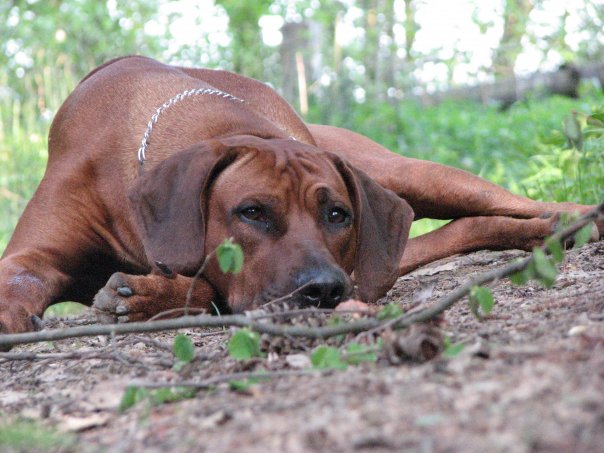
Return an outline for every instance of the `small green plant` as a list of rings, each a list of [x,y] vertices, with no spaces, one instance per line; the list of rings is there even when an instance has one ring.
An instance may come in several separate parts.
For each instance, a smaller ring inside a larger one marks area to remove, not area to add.
[[[552,201],[576,201],[584,203],[594,203],[602,198],[604,185],[604,112],[598,111],[588,115],[572,110],[562,122],[562,128],[560,132],[555,132],[543,137],[538,151],[527,160],[529,173],[520,183],[529,197]]]
[[[474,286],[471,290],[468,298],[470,310],[476,317],[480,319],[484,315],[488,315],[492,310],[495,304],[495,300],[490,289],[480,286]]]
[[[444,337],[444,349],[442,355],[447,358],[453,358],[457,356],[462,352],[465,347],[465,344],[461,342],[453,343],[449,337]]]
[[[263,379],[257,378],[249,378],[251,379],[239,380],[235,380],[229,381],[229,389],[236,392],[242,392],[244,393],[249,391],[252,386],[260,382]]]
[[[224,273],[230,272],[236,274],[240,272],[242,268],[244,259],[242,250],[240,246],[233,242],[232,238],[227,238],[216,248],[216,254],[221,271]]]
[[[510,281],[514,284],[520,286],[525,284],[530,280],[536,280],[541,282],[548,287],[553,284],[552,276],[555,271],[557,274],[557,270],[553,264],[553,255],[551,258],[546,256],[541,250],[537,255],[541,263],[538,268],[535,262],[535,254],[533,254],[533,259],[525,269],[510,276]],[[546,275],[540,274],[544,271]]]
[[[564,248],[561,242],[552,237],[545,240],[545,250],[541,248],[537,247],[533,249],[532,258],[528,265],[525,269],[510,276],[510,280],[517,285],[522,285],[526,283],[530,280],[535,280],[541,283],[547,288],[551,288],[554,284],[558,274],[558,270],[556,264],[562,262],[564,258]],[[587,243],[591,237],[594,226],[592,221],[577,231],[573,236],[574,248],[580,247]]]
[[[0,451],[28,452],[41,451],[61,451],[68,450],[74,446],[75,440],[71,434],[60,433],[55,429],[46,426],[37,421],[21,420],[9,420],[1,417],[0,422]]]
[[[233,358],[239,360],[246,360],[257,357],[262,357],[263,355],[260,346],[260,335],[248,328],[243,328],[234,333],[229,341],[228,348],[229,355]]]
[[[590,239],[593,231],[595,227],[594,222],[590,222],[575,233],[574,238],[574,248],[579,248],[586,244]]]
[[[120,412],[128,409],[141,401],[146,401],[153,406],[188,398],[195,396],[195,391],[189,388],[173,387],[167,387],[151,390],[143,387],[133,386],[128,386],[124,392],[119,407]],[[176,373],[180,372],[185,365],[193,361],[195,357],[195,348],[192,342],[188,336],[183,334],[178,334],[174,340],[172,349],[176,359],[173,368]]]
[[[344,351],[335,347],[324,345],[318,346],[312,353],[310,358],[313,368],[318,369],[329,369],[344,370],[350,365],[357,365],[364,362],[377,362],[376,346],[372,346],[362,345],[358,343],[348,343]]]
[[[315,369],[336,369],[343,370],[347,368],[347,363],[343,361],[339,349],[330,346],[320,345],[312,352],[310,359],[311,359],[311,363]]]
[[[377,313],[376,318],[381,321],[385,320],[394,319],[399,317],[404,314],[404,310],[396,303],[390,303],[385,306]]]
[[[343,358],[348,364],[353,365],[357,365],[364,362],[376,362],[377,360],[376,348],[374,346],[362,345],[358,343],[353,343],[348,344],[343,354]]]
[[[186,363],[190,362],[194,359],[195,355],[195,348],[192,342],[188,336],[183,334],[179,334],[174,338],[173,348],[173,352],[177,359],[181,361]]]
[[[173,352],[176,358],[176,360],[173,369],[178,372],[188,363],[192,362],[195,357],[195,348],[192,342],[188,336],[183,334],[179,334],[174,338],[173,348]]]
[[[125,391],[118,408],[120,412],[124,412],[139,403],[144,401],[150,406],[155,406],[178,401],[185,399],[193,398],[196,394],[196,389],[185,387],[163,387],[156,389],[148,389],[143,387],[133,386],[128,386]]]

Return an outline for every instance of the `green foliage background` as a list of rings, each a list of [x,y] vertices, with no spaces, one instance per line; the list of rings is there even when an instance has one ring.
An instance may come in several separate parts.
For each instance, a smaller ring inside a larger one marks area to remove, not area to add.
[[[169,26],[163,34],[148,34],[144,29],[150,21],[162,19],[170,24],[174,17],[160,18],[159,0],[108,1],[86,0],[11,1],[0,4],[0,46],[0,252],[4,249],[21,213],[43,175],[46,159],[46,137],[54,113],[68,94],[88,71],[108,59],[124,54],[142,54],[170,61],[205,62],[209,67],[222,66],[265,80],[282,92],[287,65],[279,61],[279,49],[263,46],[258,20],[267,13],[280,15],[305,14],[314,7],[312,18],[324,31],[321,52],[327,73],[336,81],[327,88],[321,87],[309,92],[309,110],[305,115],[305,120],[347,127],[370,137],[395,152],[459,167],[480,175],[515,192],[539,199],[595,203],[604,197],[604,141],[600,130],[585,126],[586,115],[604,111],[604,99],[601,89],[589,83],[582,86],[580,99],[553,97],[520,101],[504,112],[495,105],[485,105],[468,102],[446,102],[434,107],[423,107],[416,101],[381,97],[384,81],[372,81],[368,73],[363,80],[341,63],[347,58],[370,66],[377,45],[354,43],[343,49],[333,48],[334,24],[344,8],[335,2],[300,2],[261,1],[254,4],[231,0],[215,2],[228,18],[229,46],[220,46],[208,35],[202,40],[192,38],[191,45],[168,52],[170,41]],[[570,146],[562,123],[574,110],[586,136],[580,150]],[[413,234],[424,232],[438,224],[425,220],[414,226]],[[366,93],[365,100],[355,100],[354,86],[364,86]],[[400,78],[387,82],[403,86],[412,80],[401,71]],[[288,99],[297,106],[297,97]],[[380,29],[369,31],[379,35]]]

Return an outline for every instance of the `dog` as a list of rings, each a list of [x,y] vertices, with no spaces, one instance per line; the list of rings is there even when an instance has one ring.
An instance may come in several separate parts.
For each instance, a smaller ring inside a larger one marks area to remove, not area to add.
[[[431,162],[403,157],[356,133],[335,127],[305,123],[285,101],[267,85],[226,71],[169,66],[142,56],[117,58],[93,70],[78,85],[56,114],[49,133],[49,157],[46,173],[23,214],[0,261],[0,330],[11,333],[32,330],[48,305],[66,300],[92,304],[119,322],[146,320],[163,311],[184,307],[196,271],[207,264],[190,297],[190,307],[209,311],[214,303],[232,312],[241,312],[287,295],[299,306],[333,307],[353,296],[370,303],[385,295],[399,276],[429,262],[455,254],[482,249],[530,249],[554,231],[558,212],[586,212],[592,207],[570,203],[544,203],[520,197],[467,172]],[[244,268],[239,274],[223,273],[212,253],[226,237],[241,245],[244,256]],[[425,217],[454,220],[440,229],[408,240],[411,221]]]

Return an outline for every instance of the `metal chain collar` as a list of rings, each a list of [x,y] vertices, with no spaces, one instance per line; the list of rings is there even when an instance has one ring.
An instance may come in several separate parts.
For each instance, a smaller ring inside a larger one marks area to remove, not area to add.
[[[138,150],[138,160],[142,168],[146,159],[146,152],[149,145],[149,138],[154,126],[158,121],[161,114],[174,105],[187,98],[198,95],[213,95],[234,101],[243,103],[244,100],[220,90],[207,88],[201,88],[195,89],[186,90],[172,97],[156,110],[148,123],[142,139],[141,144]]]

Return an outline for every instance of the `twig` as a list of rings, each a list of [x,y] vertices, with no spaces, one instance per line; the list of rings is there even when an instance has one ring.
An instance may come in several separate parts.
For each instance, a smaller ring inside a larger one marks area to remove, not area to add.
[[[176,308],[163,311],[158,313],[152,317],[145,322],[151,322],[160,319],[164,318],[165,316],[177,314],[181,313],[182,314],[187,315],[189,311],[196,313],[196,314],[205,313],[208,311],[202,308],[188,307],[186,306],[182,308]]]
[[[0,352],[0,363],[19,361],[41,361],[64,360],[89,360],[93,359],[110,360],[114,360],[126,365],[136,365],[148,368],[148,366],[142,361],[116,351],[70,351],[72,352],[49,353],[13,352]],[[173,361],[160,359],[151,361],[152,365],[159,365],[168,368],[173,365]]]
[[[260,333],[265,333],[278,336],[290,336],[323,339],[347,333],[358,333],[379,325],[379,321],[372,319],[366,319],[347,324],[319,327],[285,326],[267,322],[258,322],[244,315],[225,315],[218,317],[207,315],[185,316],[180,318],[150,322],[138,322],[125,324],[93,325],[26,333],[0,335],[0,346],[10,346],[18,344],[35,343],[45,341],[53,341],[71,338],[113,334],[118,335],[133,333],[154,332],[186,328],[205,327],[248,327]]]
[[[128,345],[133,345],[138,343],[142,343],[146,346],[165,351],[166,352],[172,353],[172,349],[171,345],[158,341],[152,338],[140,336],[129,337],[119,342],[119,346]]]
[[[474,286],[481,285],[524,270],[533,259],[529,257],[522,260],[511,263],[499,269],[479,275],[439,300],[433,305],[425,309],[404,315],[389,321],[380,321],[370,318],[339,325],[318,327],[286,326],[268,322],[259,322],[244,315],[227,315],[216,317],[208,315],[190,316],[174,319],[151,322],[140,322],[125,324],[101,325],[91,325],[45,331],[0,335],[0,347],[19,344],[58,340],[79,337],[103,335],[119,335],[133,333],[152,332],[199,327],[247,327],[259,332],[279,336],[304,337],[316,339],[325,339],[342,334],[359,333],[372,329],[392,327],[403,328],[419,322],[424,322],[440,314],[469,293]],[[598,207],[583,216],[576,222],[562,231],[553,235],[552,240],[563,241],[572,236],[581,228],[593,220],[604,215],[604,201]]]
[[[201,381],[187,381],[165,382],[161,383],[155,382],[132,382],[129,386],[136,387],[152,388],[179,387],[188,387],[200,389],[207,389],[221,383],[233,381],[248,380],[269,380],[274,378],[289,377],[311,376],[332,374],[334,370],[318,370],[310,369],[308,370],[288,370],[269,372],[243,372],[220,375],[211,377]]]
[[[207,267],[211,258],[211,257],[215,255],[216,251],[214,250],[206,256],[202,264],[194,276],[192,280],[187,293],[186,300],[183,310],[185,316],[188,316],[189,312],[189,308],[192,298],[193,293],[197,282]],[[155,316],[157,317],[163,313],[161,313]]]
[[[50,360],[88,359],[95,359],[99,358],[104,359],[110,359],[117,360],[113,353],[114,352],[98,351],[71,351],[73,352],[50,353],[15,352],[0,352],[0,364],[9,361],[27,361]]]
[[[250,318],[256,320],[262,319],[279,318],[287,318],[296,316],[311,315],[330,314],[334,312],[334,309],[323,309],[312,307],[310,308],[305,308],[274,312],[268,313],[264,312],[256,314],[252,311],[249,315]],[[263,307],[260,307],[261,312]]]

